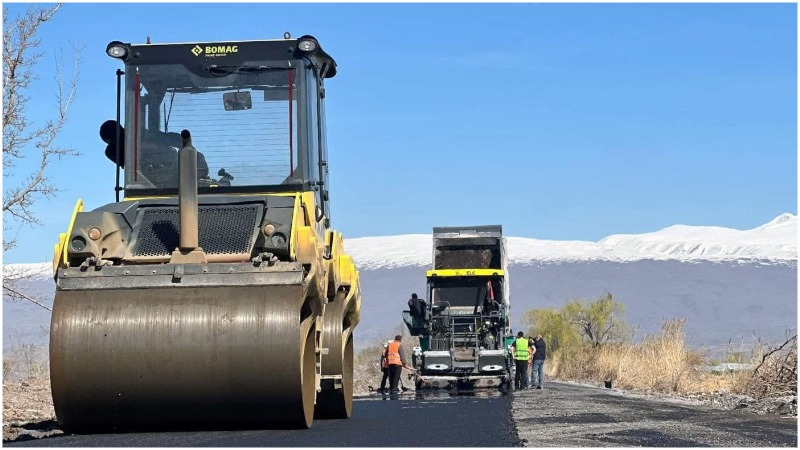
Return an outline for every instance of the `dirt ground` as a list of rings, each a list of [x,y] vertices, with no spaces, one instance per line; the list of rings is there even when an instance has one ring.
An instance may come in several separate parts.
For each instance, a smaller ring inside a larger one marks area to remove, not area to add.
[[[3,381],[3,441],[14,440],[22,438],[37,438],[62,433],[57,428],[52,401],[49,379],[45,377],[32,377],[22,381]]]

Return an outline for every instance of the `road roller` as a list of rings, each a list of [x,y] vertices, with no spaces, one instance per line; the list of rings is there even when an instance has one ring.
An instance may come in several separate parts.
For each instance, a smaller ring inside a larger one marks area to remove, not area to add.
[[[58,424],[67,432],[98,432],[156,429],[309,428],[315,418],[349,418],[352,409],[354,328],[359,322],[361,296],[358,273],[351,258],[344,251],[342,235],[330,227],[329,168],[325,120],[325,80],[336,76],[337,64],[312,35],[293,39],[287,32],[283,39],[169,44],[110,42],[105,52],[125,66],[116,70],[116,116],[99,127],[106,155],[116,168],[115,202],[90,210],[79,199],[66,229],[55,245],[53,266],[56,285],[50,335],[50,370],[53,401]]]

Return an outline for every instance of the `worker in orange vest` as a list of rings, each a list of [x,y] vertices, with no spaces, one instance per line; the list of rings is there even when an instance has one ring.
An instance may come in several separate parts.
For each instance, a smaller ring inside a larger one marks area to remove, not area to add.
[[[390,342],[386,351],[391,393],[397,393],[401,374],[403,367],[407,367],[404,349],[401,344],[402,336],[400,335],[396,335],[395,340]]]

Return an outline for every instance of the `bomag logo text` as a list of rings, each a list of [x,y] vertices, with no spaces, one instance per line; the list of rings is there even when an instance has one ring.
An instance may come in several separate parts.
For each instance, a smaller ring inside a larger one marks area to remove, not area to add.
[[[233,45],[220,44],[218,45],[212,45],[204,46],[196,45],[190,50],[195,56],[199,56],[204,53],[206,57],[212,57],[225,56],[232,53],[238,53],[238,45]]]

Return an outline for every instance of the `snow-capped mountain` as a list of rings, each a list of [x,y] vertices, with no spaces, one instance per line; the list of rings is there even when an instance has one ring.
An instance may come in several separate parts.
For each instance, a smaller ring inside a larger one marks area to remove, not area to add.
[[[704,261],[757,260],[796,261],[798,256],[797,245],[797,216],[785,212],[764,225],[748,230],[740,230],[722,227],[674,225],[652,233],[611,235],[597,242],[583,241],[558,241],[516,237],[507,237],[509,264],[524,264],[533,262],[584,261],[604,260],[622,262],[636,261],[646,259],[657,260]],[[427,266],[431,264],[432,252],[432,236],[428,234],[410,234],[397,236],[354,238],[346,239],[345,248],[360,269],[393,268],[407,266]],[[25,274],[39,278],[52,276],[52,263],[37,263],[4,265],[4,274]]]
[[[514,264],[526,264],[534,262],[566,262],[603,260],[621,262],[644,260],[712,261],[755,260],[797,261],[797,216],[785,212],[766,224],[750,230],[739,230],[720,227],[675,225],[655,232],[631,235],[611,235],[597,242],[579,241],[557,241],[515,237],[507,237],[509,263]],[[432,252],[432,236],[427,234],[411,234],[396,236],[347,239],[345,246],[361,269],[392,268],[407,266],[427,266],[431,264]]]
[[[534,308],[558,308],[573,299],[590,300],[609,292],[625,306],[627,323],[638,327],[639,338],[657,331],[667,318],[686,318],[687,342],[691,345],[724,349],[730,342],[739,343],[776,340],[797,329],[797,217],[787,213],[751,230],[739,230],[721,227],[675,225],[655,232],[635,235],[611,235],[597,242],[577,241],[555,241],[513,237],[507,239],[513,328],[526,329],[521,319],[524,312]],[[360,269],[364,299],[359,335],[369,340],[385,339],[399,323],[400,312],[411,292],[425,293],[425,270],[430,266],[432,257],[432,235],[411,235],[346,239],[345,248]]]

